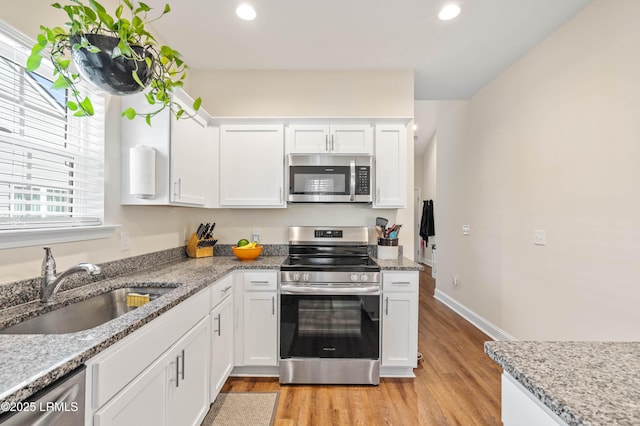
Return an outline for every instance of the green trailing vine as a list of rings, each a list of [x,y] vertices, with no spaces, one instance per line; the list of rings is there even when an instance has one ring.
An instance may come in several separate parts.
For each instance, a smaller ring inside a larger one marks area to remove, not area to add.
[[[89,0],[87,5],[81,0],[69,0],[69,4],[52,3],[52,7],[66,12],[69,19],[62,27],[52,27],[40,26],[40,30],[26,65],[26,69],[31,72],[35,71],[40,67],[44,57],[50,57],[54,70],[53,89],[69,89],[72,99],[67,101],[67,108],[77,116],[90,116],[94,114],[94,109],[90,99],[82,96],[77,86],[82,77],[73,69],[70,53],[84,48],[90,52],[100,52],[99,48],[91,44],[86,36],[90,34],[99,34],[115,37],[119,40],[111,55],[113,59],[121,57],[134,61],[136,65],[131,76],[141,87],[145,87],[138,74],[138,64],[144,61],[151,72],[150,80],[143,93],[147,101],[152,106],[152,112],[140,113],[131,107],[123,111],[121,116],[131,119],[141,115],[150,125],[152,117],[168,107],[178,119],[185,116],[186,110],[172,99],[171,94],[174,89],[183,86],[188,67],[183,61],[179,52],[167,46],[160,46],[152,35],[148,31],[146,26],[160,18],[171,11],[169,4],[165,5],[161,14],[153,19],[148,19],[147,15],[152,9],[146,3],[129,0],[121,0],[114,13],[110,15],[101,3],[94,0]],[[201,107],[201,99],[197,98],[191,107],[196,111]],[[132,48],[139,45],[143,50]]]

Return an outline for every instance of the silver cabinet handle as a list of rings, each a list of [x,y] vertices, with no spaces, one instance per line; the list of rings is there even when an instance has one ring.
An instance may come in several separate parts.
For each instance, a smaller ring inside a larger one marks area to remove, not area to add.
[[[182,368],[181,377],[184,382],[185,376],[185,353],[184,348],[181,352],[182,364]]]
[[[385,300],[385,315],[388,315],[389,309],[389,297],[386,297]]]
[[[325,136],[325,151],[329,151],[329,136],[327,133]]]
[[[393,284],[391,285],[409,285],[412,283],[408,281],[395,281],[391,283]]]
[[[180,374],[179,371],[179,356],[176,356],[176,387],[179,387]]]
[[[233,287],[231,286],[227,286],[229,287],[224,288],[222,291],[223,295],[225,293]]]
[[[219,314],[216,316],[218,317],[213,319],[218,321],[218,328],[216,331],[214,328],[214,332],[218,332],[217,333],[219,337],[221,334],[221,314]]]
[[[334,135],[331,135],[331,150],[334,151],[335,151],[335,142]]]
[[[268,285],[269,283],[269,281],[257,281],[251,280],[250,282],[251,284]]]
[[[275,315],[275,296],[272,296],[272,315]]]

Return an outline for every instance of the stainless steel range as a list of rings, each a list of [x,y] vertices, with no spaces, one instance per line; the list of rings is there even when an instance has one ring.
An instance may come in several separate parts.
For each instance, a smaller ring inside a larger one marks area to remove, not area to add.
[[[289,256],[281,267],[280,288],[280,358],[279,369],[280,383],[379,384],[380,322],[380,267],[368,256],[368,227],[290,227],[289,232]]]

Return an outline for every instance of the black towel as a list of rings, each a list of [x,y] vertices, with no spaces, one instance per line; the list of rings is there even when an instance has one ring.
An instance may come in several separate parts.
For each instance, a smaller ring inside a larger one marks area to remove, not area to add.
[[[434,218],[433,201],[431,200],[425,200],[423,203],[423,209],[421,222],[419,235],[427,242],[429,236],[434,236],[435,234]]]

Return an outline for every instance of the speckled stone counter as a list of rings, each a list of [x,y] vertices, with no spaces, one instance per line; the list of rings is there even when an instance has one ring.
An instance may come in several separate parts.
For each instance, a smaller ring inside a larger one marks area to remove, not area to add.
[[[396,259],[383,259],[373,258],[374,261],[379,265],[382,270],[414,271],[420,271],[425,268],[421,265],[416,263],[405,257],[400,257]]]
[[[15,288],[21,288],[19,293],[5,286],[5,306],[12,306],[0,311],[0,329],[26,319],[116,288],[150,285],[155,286],[179,286],[177,289],[133,311],[92,329],[74,333],[55,335],[0,335],[0,402],[19,402],[83,364],[92,357],[235,269],[278,269],[287,255],[276,247],[271,255],[260,256],[256,261],[242,262],[231,256],[219,256],[197,259],[184,258],[180,250],[148,255],[103,264],[103,281],[89,282],[57,294],[52,305],[43,305],[37,301],[12,305],[21,302],[26,296],[37,297],[37,279],[23,281]],[[406,258],[390,260],[374,259],[383,270],[401,270],[414,271],[421,270],[422,266]],[[159,256],[163,263],[167,257],[172,260],[165,263],[155,264],[147,269],[141,269],[141,265],[157,262]],[[136,270],[127,275],[126,270]],[[81,274],[77,279],[84,279]]]
[[[278,269],[283,261],[285,256],[261,256],[256,261],[242,262],[232,256],[195,259],[181,259],[131,274],[89,284],[57,295],[53,306],[44,308],[50,310],[103,292],[110,289],[137,285],[180,285],[177,289],[137,309],[97,327],[80,332],[57,335],[0,335],[0,403],[21,401],[83,364],[92,357],[220,278],[234,269]],[[14,322],[13,318],[25,318],[44,311],[41,303],[36,301],[8,308],[0,312],[0,324],[6,325]]]
[[[570,425],[640,425],[640,342],[485,342],[485,353],[521,384],[553,412]]]

